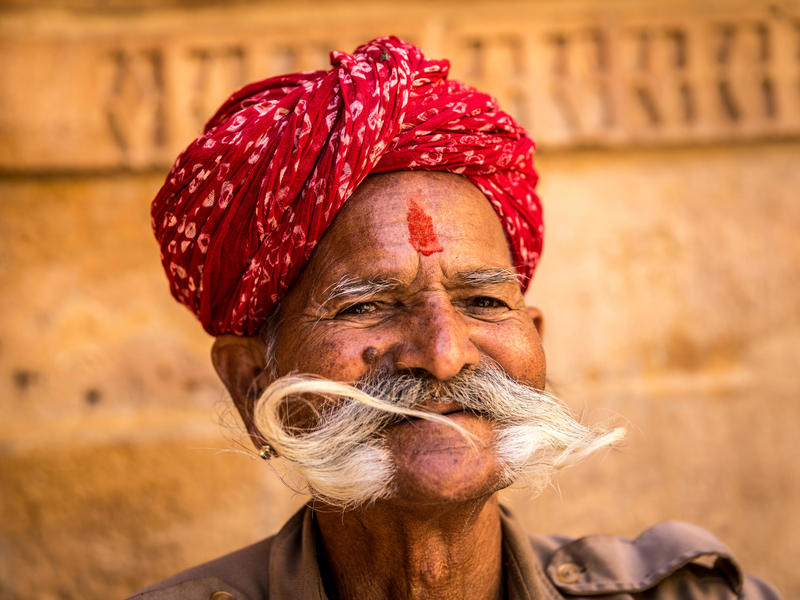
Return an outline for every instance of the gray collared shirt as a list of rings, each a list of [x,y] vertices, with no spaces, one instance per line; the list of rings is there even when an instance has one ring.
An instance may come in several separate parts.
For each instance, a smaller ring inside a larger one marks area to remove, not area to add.
[[[667,521],[648,529],[634,540],[602,535],[594,535],[577,539],[527,534],[505,508],[501,507],[504,573],[508,600],[559,600],[563,599],[650,600],[773,600],[781,598],[771,586],[742,572],[729,549],[706,530],[683,522]],[[276,535],[246,548],[178,574],[131,596],[133,600],[327,600],[317,558],[317,544],[312,509],[304,507],[290,519]]]

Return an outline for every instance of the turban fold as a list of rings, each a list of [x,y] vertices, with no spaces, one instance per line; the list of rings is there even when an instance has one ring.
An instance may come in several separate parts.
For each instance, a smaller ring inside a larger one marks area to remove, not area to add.
[[[538,178],[533,166],[534,143],[510,116],[500,110],[493,98],[459,82],[447,79],[449,61],[427,59],[419,49],[394,37],[373,39],[350,54],[331,52],[332,69],[284,75],[253,83],[233,94],[210,119],[201,135],[178,157],[152,205],[152,222],[173,296],[195,313],[209,334],[255,334],[302,270],[313,250],[348,197],[368,174],[401,170],[434,170],[462,174],[485,194],[501,220],[524,290],[532,276],[542,248],[541,204],[534,190]]]

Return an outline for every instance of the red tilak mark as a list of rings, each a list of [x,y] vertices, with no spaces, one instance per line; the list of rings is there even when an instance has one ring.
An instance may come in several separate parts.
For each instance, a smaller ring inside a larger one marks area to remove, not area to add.
[[[433,223],[431,217],[427,215],[419,204],[413,199],[409,199],[407,202],[408,209],[407,218],[409,234],[409,241],[416,250],[426,256],[430,255],[437,252],[442,252],[443,248],[440,244],[433,228]]]

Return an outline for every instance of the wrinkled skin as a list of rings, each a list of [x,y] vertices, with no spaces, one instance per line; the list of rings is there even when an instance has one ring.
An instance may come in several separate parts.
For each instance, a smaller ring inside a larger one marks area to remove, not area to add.
[[[500,221],[482,193],[464,178],[450,173],[400,172],[369,177],[350,198],[321,241],[304,271],[280,305],[275,355],[278,376],[295,370],[353,383],[370,368],[411,371],[444,380],[479,362],[482,356],[491,357],[513,377],[539,388],[544,387],[545,361],[540,339],[541,317],[537,310],[527,308],[516,281],[468,286],[460,275],[490,269],[511,269],[511,256]],[[456,412],[450,416],[478,438],[477,450],[450,428],[421,420],[396,425],[386,434],[396,471],[393,497],[346,513],[321,509],[316,512],[324,547],[327,583],[341,598],[497,598],[502,596],[501,540],[496,491],[503,486],[492,441],[493,425],[480,417]],[[263,342],[258,338],[223,336],[216,342],[212,358],[246,422],[251,425],[253,384],[262,389],[269,382],[263,374]],[[330,286],[344,277],[394,280],[393,288],[367,297],[326,299]],[[423,245],[408,218],[420,220],[420,210],[434,227]],[[423,408],[449,414],[454,408],[443,401]]]

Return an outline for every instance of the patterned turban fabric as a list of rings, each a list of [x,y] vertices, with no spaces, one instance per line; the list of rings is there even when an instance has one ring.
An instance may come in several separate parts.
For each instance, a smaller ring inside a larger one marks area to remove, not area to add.
[[[528,285],[542,249],[541,203],[534,191],[538,176],[533,166],[534,141],[491,97],[457,81],[448,80],[449,61],[427,59],[418,48],[391,36],[373,40],[350,53],[331,52],[332,69],[284,75],[253,83],[234,93],[208,122],[203,133],[177,159],[152,205],[152,222],[173,296],[195,313],[209,334],[255,334],[308,262],[314,248],[346,200],[369,174],[401,170],[429,170],[462,174],[484,193],[501,219],[524,290]]]

